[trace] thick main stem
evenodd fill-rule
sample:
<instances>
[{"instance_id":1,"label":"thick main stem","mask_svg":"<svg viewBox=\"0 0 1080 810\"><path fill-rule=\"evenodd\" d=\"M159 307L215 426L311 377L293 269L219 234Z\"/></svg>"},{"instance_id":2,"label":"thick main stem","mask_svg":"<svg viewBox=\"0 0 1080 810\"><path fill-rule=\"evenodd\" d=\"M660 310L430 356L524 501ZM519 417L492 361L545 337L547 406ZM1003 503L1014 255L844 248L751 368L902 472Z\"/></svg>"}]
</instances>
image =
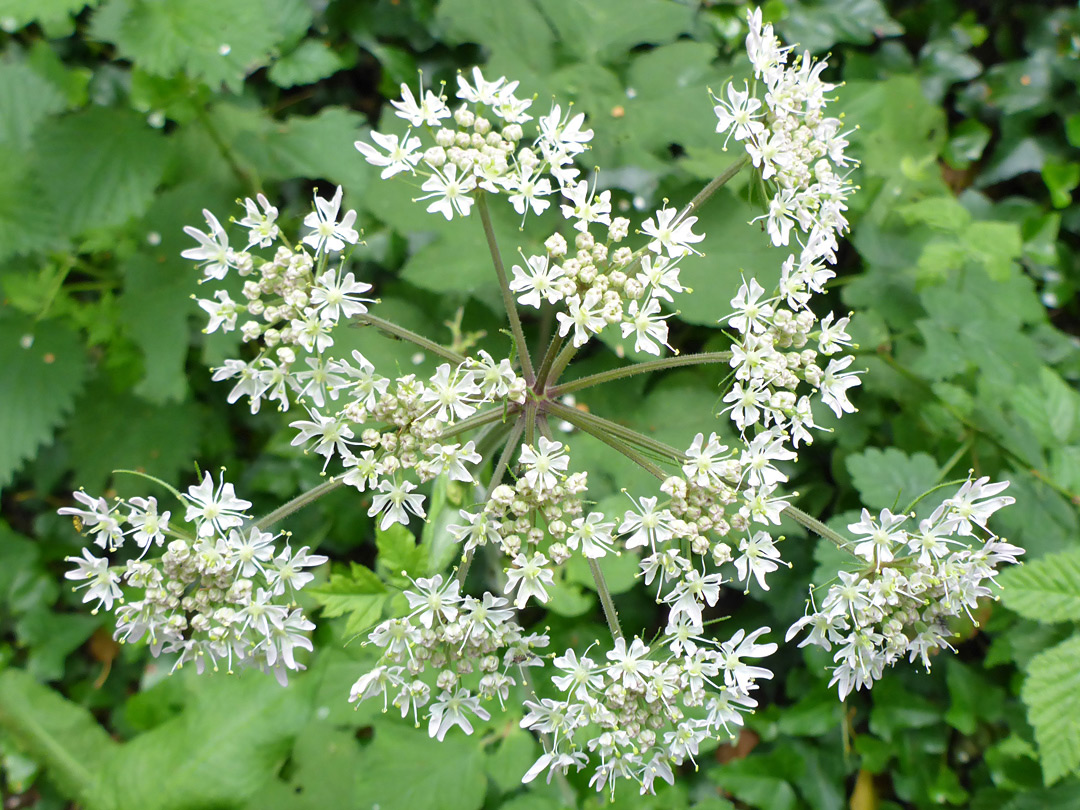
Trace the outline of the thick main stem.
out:
<instances>
[{"instance_id":1,"label":"thick main stem","mask_svg":"<svg viewBox=\"0 0 1080 810\"><path fill-rule=\"evenodd\" d=\"M435 355L459 365L465 362L467 358L424 337L412 331L391 322L365 312L352 318L359 324L369 325L393 337L410 342Z\"/></svg>"},{"instance_id":2,"label":"thick main stem","mask_svg":"<svg viewBox=\"0 0 1080 810\"><path fill-rule=\"evenodd\" d=\"M593 386L636 375L672 368L715 363L728 363L732 356L732 352L706 352L686 355L681 355L642 362L586 376L549 389L549 396L557 397Z\"/></svg>"},{"instance_id":3,"label":"thick main stem","mask_svg":"<svg viewBox=\"0 0 1080 810\"><path fill-rule=\"evenodd\" d=\"M516 350L520 358L524 377L528 385L532 385L536 379L520 319L517 310L516 302L510 289L491 221L485 194L482 192L477 195L477 206L498 280L503 301L507 313Z\"/></svg>"},{"instance_id":4,"label":"thick main stem","mask_svg":"<svg viewBox=\"0 0 1080 810\"><path fill-rule=\"evenodd\" d=\"M694 212L749 163L750 159L746 153L734 162L722 173L707 184L679 213L675 221L675 225L681 221Z\"/></svg>"}]
</instances>

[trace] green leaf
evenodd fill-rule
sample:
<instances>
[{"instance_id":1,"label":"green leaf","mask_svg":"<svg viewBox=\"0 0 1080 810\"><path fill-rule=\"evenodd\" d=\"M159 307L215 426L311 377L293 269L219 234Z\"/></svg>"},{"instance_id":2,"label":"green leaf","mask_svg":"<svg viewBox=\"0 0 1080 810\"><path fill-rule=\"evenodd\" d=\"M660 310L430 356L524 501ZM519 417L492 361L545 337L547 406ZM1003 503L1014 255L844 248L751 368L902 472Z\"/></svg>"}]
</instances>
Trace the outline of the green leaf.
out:
<instances>
[{"instance_id":1,"label":"green leaf","mask_svg":"<svg viewBox=\"0 0 1080 810\"><path fill-rule=\"evenodd\" d=\"M1044 556L1019 566L1007 569L999 575L999 583L1003 589L1002 598L1007 607L1025 617L1042 622L1080 621L1080 550L1072 550Z\"/></svg>"},{"instance_id":2,"label":"green leaf","mask_svg":"<svg viewBox=\"0 0 1080 810\"><path fill-rule=\"evenodd\" d=\"M56 785L68 796L93 809L111 807L113 803L104 801L99 785L100 774L118 747L87 709L64 698L52 690L35 682L31 676L19 670L10 669L0 673L0 725L26 751L45 766Z\"/></svg>"},{"instance_id":3,"label":"green leaf","mask_svg":"<svg viewBox=\"0 0 1080 810\"><path fill-rule=\"evenodd\" d=\"M12 22L4 27L4 31L13 31L35 22L46 24L63 22L88 5L95 6L99 0L6 0L3 9L4 17Z\"/></svg>"},{"instance_id":4,"label":"green leaf","mask_svg":"<svg viewBox=\"0 0 1080 810\"><path fill-rule=\"evenodd\" d=\"M616 4L603 0L546 0L541 8L555 30L560 44L582 61L611 61L625 59L633 47L640 44L660 44L672 41L692 26L693 8L661 0L623 0Z\"/></svg>"},{"instance_id":5,"label":"green leaf","mask_svg":"<svg viewBox=\"0 0 1080 810\"><path fill-rule=\"evenodd\" d=\"M448 43L474 42L490 49L490 67L495 77L501 72L518 80L527 75L542 76L553 69L553 51L554 33L545 17L531 0L502 0L496 3L478 4L473 0L441 0L436 15L437 33Z\"/></svg>"},{"instance_id":6,"label":"green leaf","mask_svg":"<svg viewBox=\"0 0 1080 810\"><path fill-rule=\"evenodd\" d=\"M1074 634L1071 638L1034 657L1027 667L1027 677L1021 690L1021 696L1028 709L1028 719L1034 729L1046 784L1053 784L1080 767L1080 634Z\"/></svg>"},{"instance_id":7,"label":"green leaf","mask_svg":"<svg viewBox=\"0 0 1080 810\"><path fill-rule=\"evenodd\" d=\"M256 68L268 63L271 51L280 38L275 19L258 0L231 0L225 14L218 0L173 0L169 3L150 0L107 0L94 17L91 26L91 37L116 44L119 54L152 74L169 77L182 71L214 88L225 83L234 93L239 91L247 74Z\"/></svg>"},{"instance_id":8,"label":"green leaf","mask_svg":"<svg viewBox=\"0 0 1080 810\"><path fill-rule=\"evenodd\" d=\"M68 413L84 383L88 370L85 353L77 337L65 327L54 321L32 322L20 319L0 321L0 487L6 486L24 461L43 443L50 439L54 430Z\"/></svg>"},{"instance_id":9,"label":"green leaf","mask_svg":"<svg viewBox=\"0 0 1080 810\"><path fill-rule=\"evenodd\" d=\"M1039 385L1026 385L1017 387L1012 393L1010 402L1016 411L1032 429L1045 448L1058 448L1073 435L1080 409L1080 396L1065 383L1057 373L1045 366L1039 369Z\"/></svg>"},{"instance_id":10,"label":"green leaf","mask_svg":"<svg viewBox=\"0 0 1080 810\"><path fill-rule=\"evenodd\" d=\"M151 203L165 166L168 144L162 134L149 128L141 116L125 110L93 107L85 111L47 122L39 128L35 156L35 163L46 201L54 209L66 232L75 235L88 229L120 225L145 212Z\"/></svg>"},{"instance_id":11,"label":"green leaf","mask_svg":"<svg viewBox=\"0 0 1080 810\"><path fill-rule=\"evenodd\" d=\"M971 214L952 195L943 195L924 199L898 207L897 212L909 224L923 224L935 229L950 232L958 232L971 222Z\"/></svg>"},{"instance_id":12,"label":"green leaf","mask_svg":"<svg viewBox=\"0 0 1080 810\"><path fill-rule=\"evenodd\" d=\"M146 403L126 393L115 393L98 384L89 388L86 395L81 398L65 433L76 481L90 492L102 492L112 481L112 471L118 469L136 469L175 485L182 471L190 468L191 459L196 456L204 426L204 410L190 402L158 406ZM126 480L116 482L122 490L144 490L147 482Z\"/></svg>"},{"instance_id":13,"label":"green leaf","mask_svg":"<svg viewBox=\"0 0 1080 810\"><path fill-rule=\"evenodd\" d=\"M126 743L104 766L101 773L102 789L114 795L119 808L138 808L142 810L188 810L192 808L233 807L252 796L275 776L311 712L310 684L300 677L288 688L282 688L272 677L250 671L242 677L206 674L187 681L194 694L181 714Z\"/></svg>"},{"instance_id":14,"label":"green leaf","mask_svg":"<svg viewBox=\"0 0 1080 810\"><path fill-rule=\"evenodd\" d=\"M1080 163L1051 160L1047 160L1042 167L1042 177L1051 195L1051 200L1054 207L1059 209L1068 207L1072 200L1072 192L1080 182Z\"/></svg>"},{"instance_id":15,"label":"green leaf","mask_svg":"<svg viewBox=\"0 0 1080 810\"><path fill-rule=\"evenodd\" d=\"M286 780L273 780L246 805L252 810L323 810L327 808L364 806L355 790L356 775L362 767L361 748L353 732L336 728L325 721L307 725L297 739L289 757L290 766Z\"/></svg>"},{"instance_id":16,"label":"green leaf","mask_svg":"<svg viewBox=\"0 0 1080 810\"><path fill-rule=\"evenodd\" d=\"M838 43L845 42L867 45L879 38L903 34L903 27L890 17L882 0L819 0L819 2L793 4L790 8L790 14L781 24L780 29L788 43L797 44L797 50L824 51Z\"/></svg>"},{"instance_id":17,"label":"green leaf","mask_svg":"<svg viewBox=\"0 0 1080 810\"><path fill-rule=\"evenodd\" d=\"M484 771L484 758L476 735L467 737L457 729L452 730L442 742L429 738L425 730L417 730L387 723L378 725L374 740L363 752L361 765L357 772L356 795L364 797L365 804L386 810L476 810L483 804L487 783Z\"/></svg>"},{"instance_id":18,"label":"green leaf","mask_svg":"<svg viewBox=\"0 0 1080 810\"><path fill-rule=\"evenodd\" d=\"M378 622L381 617L384 604L390 596L388 589L375 573L363 565L351 561L349 573L332 573L327 584L306 590L322 608L323 616L331 618L348 615L345 631L347 637L354 637Z\"/></svg>"},{"instance_id":19,"label":"green leaf","mask_svg":"<svg viewBox=\"0 0 1080 810\"><path fill-rule=\"evenodd\" d=\"M280 87L285 88L315 83L349 66L350 60L334 50L324 40L306 39L294 50L275 61L268 72L268 76L273 83Z\"/></svg>"},{"instance_id":20,"label":"green leaf","mask_svg":"<svg viewBox=\"0 0 1080 810\"><path fill-rule=\"evenodd\" d=\"M953 130L944 151L944 156L947 162L954 168L963 169L981 157L992 135L991 129L977 119L964 119Z\"/></svg>"},{"instance_id":21,"label":"green leaf","mask_svg":"<svg viewBox=\"0 0 1080 810\"><path fill-rule=\"evenodd\" d=\"M56 248L63 244L60 226L52 204L43 198L41 185L28 164L26 154L8 146L0 144L0 260L37 251L44 251ZM28 205L26 200L35 200L35 205Z\"/></svg>"},{"instance_id":22,"label":"green leaf","mask_svg":"<svg viewBox=\"0 0 1080 810\"><path fill-rule=\"evenodd\" d=\"M898 449L892 447L884 449L870 448L846 458L846 466L867 508L878 509L886 508L897 511L934 486L938 475L937 462L926 453L919 452L909 455Z\"/></svg>"},{"instance_id":23,"label":"green leaf","mask_svg":"<svg viewBox=\"0 0 1080 810\"><path fill-rule=\"evenodd\" d=\"M1015 223L985 221L972 223L964 233L963 241L973 259L982 264L991 280L1004 281L1008 279L1012 271L1013 261L1022 254L1022 239L1019 225Z\"/></svg>"},{"instance_id":24,"label":"green leaf","mask_svg":"<svg viewBox=\"0 0 1080 810\"><path fill-rule=\"evenodd\" d=\"M385 530L376 529L376 543L378 550L376 565L379 576L392 583L407 584L406 575L414 578L428 574L425 549L417 545L416 537L403 525L396 523Z\"/></svg>"},{"instance_id":25,"label":"green leaf","mask_svg":"<svg viewBox=\"0 0 1080 810\"><path fill-rule=\"evenodd\" d=\"M49 115L63 110L65 106L64 100L57 88L25 64L9 63L0 65L0 144L5 144L24 151L31 146L35 129Z\"/></svg>"}]
</instances>

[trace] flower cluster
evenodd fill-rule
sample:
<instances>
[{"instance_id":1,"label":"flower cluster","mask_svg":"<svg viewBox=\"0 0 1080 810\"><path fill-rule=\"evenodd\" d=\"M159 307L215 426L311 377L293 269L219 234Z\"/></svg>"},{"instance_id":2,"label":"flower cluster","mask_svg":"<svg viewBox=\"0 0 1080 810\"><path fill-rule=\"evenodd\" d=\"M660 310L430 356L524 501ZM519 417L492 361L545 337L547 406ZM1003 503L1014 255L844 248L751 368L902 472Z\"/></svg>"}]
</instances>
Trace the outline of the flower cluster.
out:
<instances>
[{"instance_id":1,"label":"flower cluster","mask_svg":"<svg viewBox=\"0 0 1080 810\"><path fill-rule=\"evenodd\" d=\"M146 638L154 655L176 655L174 669L192 661L200 673L209 662L213 669L251 667L271 672L284 684L289 670L304 669L294 656L297 649L313 649L307 633L315 627L295 605L294 594L314 578L308 569L326 562L326 557L310 554L307 546L294 551L282 538L261 530L246 511L252 503L237 497L233 486L221 477L217 485L209 474L179 497L185 510L182 528L169 511L161 512L155 498L136 497L111 503L80 491L73 494L82 507L63 507L58 513L69 516L107 553L119 552L129 540L141 551L138 557L116 565L84 548L81 557L68 557L73 566L65 578L79 582L86 602L96 602L94 609L115 610L117 639L125 643ZM147 552L164 547L160 556L149 557Z\"/></svg>"},{"instance_id":2,"label":"flower cluster","mask_svg":"<svg viewBox=\"0 0 1080 810\"><path fill-rule=\"evenodd\" d=\"M820 608L808 613L788 630L787 641L809 627L810 632L799 646L814 644L830 651L836 645L831 685L836 684L841 698L880 679L885 668L906 656L912 662L919 658L928 670L932 651L949 646L950 631L947 620L966 612L969 618L979 599L993 595L987 583L995 578L998 564L1015 564L1023 550L998 538L986 526L989 516L1015 499L998 494L1007 488L1009 482L991 483L986 476L975 480L968 479L954 496L947 499L911 533L902 527L909 517L882 510L876 519L864 508L859 522L847 526L857 538L853 553L869 564L858 572L839 571L840 582L829 587Z\"/></svg>"},{"instance_id":3,"label":"flower cluster","mask_svg":"<svg viewBox=\"0 0 1080 810\"><path fill-rule=\"evenodd\" d=\"M479 701L496 699L503 708L511 687L518 683L513 674L543 663L534 651L548 646L547 636L528 633L515 621L507 600L485 592L481 599L460 595L458 582L437 576L416 580L404 593L411 611L406 617L385 620L371 631L368 639L384 651L377 666L360 678L351 689L350 703L381 696L386 710L388 702L401 710L403 719L411 713L418 727L420 710L424 708L430 736L442 740L450 728L458 726L469 735L473 730L470 715L485 721L491 718ZM432 688L420 677L430 671L438 693L432 701Z\"/></svg>"}]
</instances>

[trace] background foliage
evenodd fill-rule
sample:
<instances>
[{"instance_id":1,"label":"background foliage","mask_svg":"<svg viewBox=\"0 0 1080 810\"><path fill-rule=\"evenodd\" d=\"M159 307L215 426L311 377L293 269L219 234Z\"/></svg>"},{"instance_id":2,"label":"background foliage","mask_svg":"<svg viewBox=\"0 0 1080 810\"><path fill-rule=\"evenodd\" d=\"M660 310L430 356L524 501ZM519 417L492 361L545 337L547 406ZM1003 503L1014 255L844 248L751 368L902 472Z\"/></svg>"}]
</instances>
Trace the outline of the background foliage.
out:
<instances>
[{"instance_id":1,"label":"background foliage","mask_svg":"<svg viewBox=\"0 0 1080 810\"><path fill-rule=\"evenodd\" d=\"M196 273L178 256L203 207L225 212L236 197L266 188L295 213L305 208L313 189L342 184L367 233L360 265L396 320L445 342L464 339L456 320L498 345L497 295L477 229L417 216L408 186L379 183L353 149L401 82L452 80L457 68L480 62L540 95L574 99L597 132L593 157L624 209L685 197L727 164L704 89L745 74L739 5L671 0L330 0L0 0L0 488L0 736L6 807L151 809L348 807L539 810L560 806L556 789L518 784L538 745L511 723L439 744L367 703L354 713L344 701L366 653L348 640L387 606L387 594L350 561L387 571L422 570L443 555L432 531L376 536L361 499L341 491L291 519L290 528L338 562L315 598L324 607L310 669L284 691L265 678L193 677L112 642L104 620L84 612L59 577L79 538L55 512L75 486L125 493L143 485L111 471L136 467L176 485L192 482L194 458L207 468L227 463L242 493L266 509L318 481L318 464L291 449L280 415L229 408L206 370L235 349L229 338L202 336L192 315ZM788 41L831 54L842 106L860 129L854 138L861 188L832 306L852 307L866 375L856 414L805 454L793 481L802 508L843 527L857 503L889 508L967 470L1009 480L1018 504L1002 513L997 529L1028 550L1030 564L1002 576L1006 596L956 628L958 654L941 659L930 676L900 666L873 690L840 704L826 687L821 650L782 649L765 705L738 740L702 755L701 768L648 802L622 793L619 806L722 808L1080 807L1080 499L1080 354L1077 349L1080 152L1080 16L1074 4L941 0L772 0L764 9ZM745 193L725 192L702 213L710 260L686 265L695 296L684 299L675 345L704 347L741 271L776 277L777 255L743 225L757 213ZM587 407L683 445L710 421L718 381L706 372L676 371L646 386L637 379L582 399ZM780 629L798 617L808 582L824 578L832 550L791 528L784 555L796 564L764 601L729 593L722 604ZM604 632L588 574L562 582L546 619L558 647ZM614 494L639 474L574 436L571 451ZM422 364L409 347L358 332L352 339L382 367ZM647 625L652 607L624 593L619 608ZM597 370L617 362L609 351L588 360Z\"/></svg>"}]
</instances>

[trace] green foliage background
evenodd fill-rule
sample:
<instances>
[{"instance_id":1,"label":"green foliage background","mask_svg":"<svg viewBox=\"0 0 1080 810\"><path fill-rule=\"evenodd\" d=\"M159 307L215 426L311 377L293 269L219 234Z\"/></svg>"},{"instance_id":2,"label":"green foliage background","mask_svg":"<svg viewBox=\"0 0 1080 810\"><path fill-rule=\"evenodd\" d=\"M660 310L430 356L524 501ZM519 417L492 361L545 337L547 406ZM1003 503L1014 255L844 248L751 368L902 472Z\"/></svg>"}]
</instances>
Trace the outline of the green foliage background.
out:
<instances>
[{"instance_id":1,"label":"green foliage background","mask_svg":"<svg viewBox=\"0 0 1080 810\"><path fill-rule=\"evenodd\" d=\"M227 463L240 492L266 510L319 480L317 463L290 448L284 418L228 407L206 369L237 350L235 339L202 336L191 300L197 273L178 256L203 207L225 214L236 198L264 188L293 216L306 208L312 189L342 184L367 233L359 264L382 298L383 314L449 343L456 314L498 348L497 295L477 228L451 226L410 206L408 186L380 183L351 146L371 125L398 126L383 104L401 82L448 80L472 63L519 80L543 108L551 95L574 100L598 133L591 156L622 201L682 200L726 165L705 89L747 74L737 4L667 0L0 0L0 566L0 739L6 807L117 809L378 807L382 810L547 810L561 805L555 788L517 782L539 749L512 721L438 743L368 703L354 713L344 699L366 660L360 643L344 643L388 605L386 592L350 561L385 572L429 565L434 536L376 536L361 499L341 491L291 519L289 528L342 565L319 591L323 612L309 671L283 690L267 678L175 675L140 648L116 648L106 618L85 612L60 578L80 539L56 513L74 487L133 494L145 483L112 471L136 467L177 486L194 480L194 458L207 468ZM856 413L804 455L793 481L800 506L842 529L857 506L892 507L968 470L1010 480L1017 504L1001 514L997 529L1028 550L1029 565L1002 575L1006 595L957 628L957 656L940 656L931 675L898 666L872 691L840 704L826 686L821 650L784 648L773 661L778 676L738 744L711 751L655 800L619 794L618 806L694 808L1080 807L1080 406L1077 340L1080 153L1080 14L1074 4L944 0L772 0L763 7L787 40L831 57L841 106L859 130L853 136L860 187L831 305L852 308L865 376ZM757 215L745 192L723 192L701 215L709 259L689 264L675 345L707 347L741 271L775 278L779 257L743 223ZM716 378L705 371L676 371L646 386L637 378L581 398L592 410L683 443L698 429L715 429ZM764 601L734 593L723 604L779 629L799 617L807 583L827 577L832 548L790 528L784 556L795 564ZM562 582L546 624L564 647L605 631L587 575ZM571 438L576 462L613 495L638 475L598 448ZM411 348L361 333L349 338L382 368L413 368ZM624 593L620 610L647 624L651 606ZM618 363L610 351L589 358L594 371ZM577 781L584 808L601 801Z\"/></svg>"}]
</instances>

